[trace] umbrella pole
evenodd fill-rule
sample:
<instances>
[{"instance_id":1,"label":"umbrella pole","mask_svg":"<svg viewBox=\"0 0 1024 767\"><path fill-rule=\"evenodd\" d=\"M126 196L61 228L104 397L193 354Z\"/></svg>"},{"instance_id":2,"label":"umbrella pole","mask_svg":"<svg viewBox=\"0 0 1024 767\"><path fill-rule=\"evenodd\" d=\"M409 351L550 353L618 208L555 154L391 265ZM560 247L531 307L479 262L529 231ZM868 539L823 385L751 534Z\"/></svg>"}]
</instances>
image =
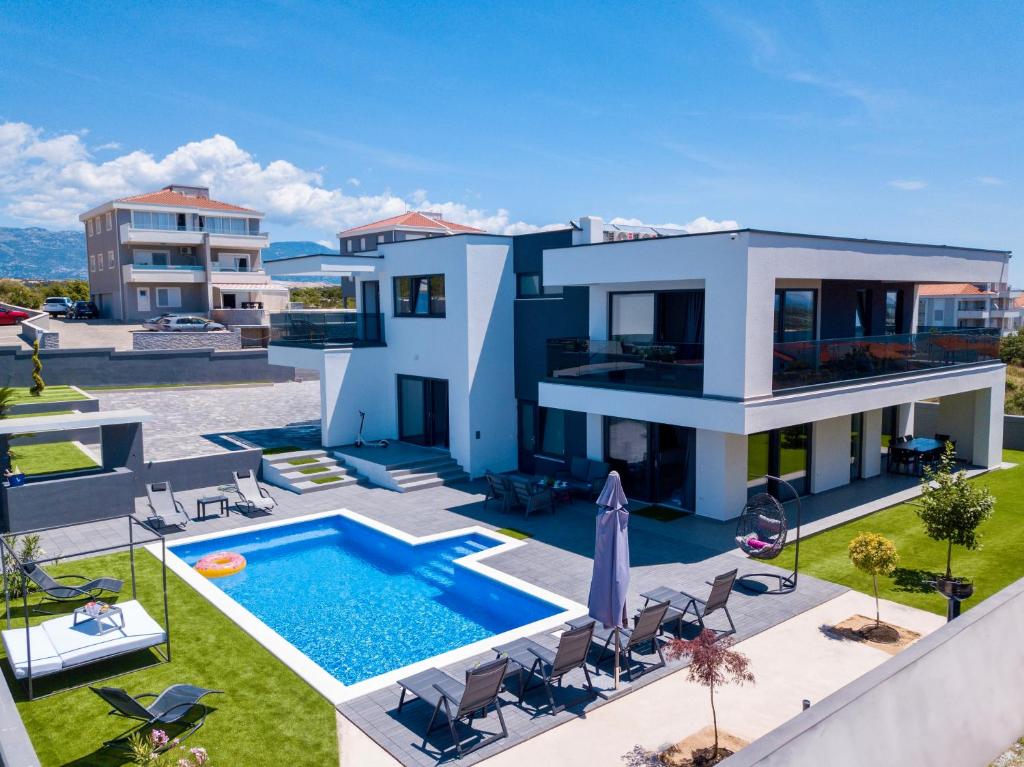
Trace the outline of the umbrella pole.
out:
<instances>
[{"instance_id":1,"label":"umbrella pole","mask_svg":"<svg viewBox=\"0 0 1024 767\"><path fill-rule=\"evenodd\" d=\"M613 672L613 688L617 690L619 688L620 676L620 634L619 629L616 625L615 630L615 654Z\"/></svg>"}]
</instances>

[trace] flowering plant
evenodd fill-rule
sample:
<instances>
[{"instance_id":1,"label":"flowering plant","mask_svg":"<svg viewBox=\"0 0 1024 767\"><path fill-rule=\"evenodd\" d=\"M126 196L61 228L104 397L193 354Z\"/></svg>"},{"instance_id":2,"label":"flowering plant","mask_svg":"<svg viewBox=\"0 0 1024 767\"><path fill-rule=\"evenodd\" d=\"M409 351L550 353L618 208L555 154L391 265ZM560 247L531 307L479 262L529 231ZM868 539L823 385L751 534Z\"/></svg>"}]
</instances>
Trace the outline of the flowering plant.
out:
<instances>
[{"instance_id":1,"label":"flowering plant","mask_svg":"<svg viewBox=\"0 0 1024 767\"><path fill-rule=\"evenodd\" d=\"M146 737L137 732L128 740L134 764L149 767L203 767L209 763L209 756L206 749L198 746L189 748L181 744L178 738L170 739L164 730L154 729Z\"/></svg>"}]
</instances>

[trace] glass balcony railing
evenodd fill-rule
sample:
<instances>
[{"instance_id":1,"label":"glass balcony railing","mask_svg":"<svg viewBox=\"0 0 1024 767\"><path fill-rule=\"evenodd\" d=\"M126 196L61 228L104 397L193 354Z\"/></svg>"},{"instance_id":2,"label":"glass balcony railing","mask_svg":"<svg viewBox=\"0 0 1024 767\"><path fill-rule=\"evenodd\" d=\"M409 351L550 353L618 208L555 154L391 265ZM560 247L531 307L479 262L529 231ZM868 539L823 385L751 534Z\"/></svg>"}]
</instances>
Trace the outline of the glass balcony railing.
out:
<instances>
[{"instance_id":1,"label":"glass balcony railing","mask_svg":"<svg viewBox=\"0 0 1024 767\"><path fill-rule=\"evenodd\" d=\"M200 265L186 264L142 264L134 263L132 265L134 269L143 270L161 270L184 271L204 271L204 267Z\"/></svg>"},{"instance_id":2,"label":"glass balcony railing","mask_svg":"<svg viewBox=\"0 0 1024 767\"><path fill-rule=\"evenodd\" d=\"M608 341L583 338L549 340L547 346L547 374L549 378L562 379L567 383L642 389L667 389L681 394L700 396L703 390L704 345L695 343Z\"/></svg>"},{"instance_id":3,"label":"glass balcony railing","mask_svg":"<svg viewBox=\"0 0 1024 767\"><path fill-rule=\"evenodd\" d=\"M270 317L270 343L274 345L310 348L320 348L385 345L383 314L371 314L331 311L274 312Z\"/></svg>"},{"instance_id":4,"label":"glass balcony railing","mask_svg":"<svg viewBox=\"0 0 1024 767\"><path fill-rule=\"evenodd\" d=\"M779 343L774 345L773 391L817 386L882 376L898 375L999 360L999 333L997 329L980 328L855 338L847 338Z\"/></svg>"}]
</instances>

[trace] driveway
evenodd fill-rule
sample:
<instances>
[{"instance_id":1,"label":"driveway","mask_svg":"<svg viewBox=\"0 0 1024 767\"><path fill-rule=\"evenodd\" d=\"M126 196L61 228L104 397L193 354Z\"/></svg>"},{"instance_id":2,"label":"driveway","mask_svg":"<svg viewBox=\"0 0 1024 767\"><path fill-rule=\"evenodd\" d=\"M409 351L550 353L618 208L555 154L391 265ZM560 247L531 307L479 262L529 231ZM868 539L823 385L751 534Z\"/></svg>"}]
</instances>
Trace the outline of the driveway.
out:
<instances>
[{"instance_id":1,"label":"driveway","mask_svg":"<svg viewBox=\"0 0 1024 767\"><path fill-rule=\"evenodd\" d=\"M113 348L119 350L132 350L132 330L143 330L141 324L122 323L111 320L66 320L62 318L51 318L50 329L60 332L60 348Z\"/></svg>"},{"instance_id":2,"label":"driveway","mask_svg":"<svg viewBox=\"0 0 1024 767\"><path fill-rule=\"evenodd\" d=\"M218 437L222 434L307 425L313 420L319 426L320 410L320 389L318 380L251 386L157 388L132 390L102 390L89 392L99 398L102 411L140 407L154 415L143 426L146 460L160 460L229 451L230 445Z\"/></svg>"}]
</instances>

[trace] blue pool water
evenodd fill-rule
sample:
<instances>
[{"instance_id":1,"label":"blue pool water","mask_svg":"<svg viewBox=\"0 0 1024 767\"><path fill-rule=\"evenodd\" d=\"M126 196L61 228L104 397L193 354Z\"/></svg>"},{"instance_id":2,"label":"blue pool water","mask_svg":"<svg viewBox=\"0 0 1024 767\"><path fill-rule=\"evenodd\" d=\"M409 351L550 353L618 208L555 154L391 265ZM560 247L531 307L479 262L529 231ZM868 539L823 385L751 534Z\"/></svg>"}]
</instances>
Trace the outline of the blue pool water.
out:
<instances>
[{"instance_id":1,"label":"blue pool water","mask_svg":"<svg viewBox=\"0 0 1024 767\"><path fill-rule=\"evenodd\" d=\"M498 545L498 540L472 533L414 547L346 517L335 516L172 547L174 553L192 566L205 554L221 551L239 552L247 558L247 568L238 574L210 581L343 683L349 685L558 613L561 608L456 564L453 560Z\"/></svg>"}]
</instances>

